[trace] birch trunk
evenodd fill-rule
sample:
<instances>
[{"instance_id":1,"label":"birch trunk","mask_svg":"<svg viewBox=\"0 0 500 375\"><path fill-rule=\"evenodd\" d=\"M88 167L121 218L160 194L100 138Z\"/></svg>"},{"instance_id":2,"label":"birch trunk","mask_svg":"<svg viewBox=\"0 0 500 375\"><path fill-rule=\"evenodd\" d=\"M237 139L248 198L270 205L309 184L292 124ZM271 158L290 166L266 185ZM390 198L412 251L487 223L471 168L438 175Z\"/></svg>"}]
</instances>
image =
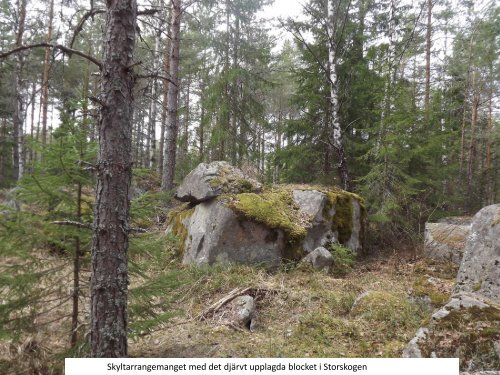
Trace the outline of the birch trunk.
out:
<instances>
[{"instance_id":1,"label":"birch trunk","mask_svg":"<svg viewBox=\"0 0 500 375\"><path fill-rule=\"evenodd\" d=\"M337 153L338 167L342 188L347 191L352 191L351 183L348 170L345 152L342 140L342 135L339 118L339 107L338 82L336 70L336 45L334 32L334 28L337 23L337 17L340 4L338 0L328 0L328 21L327 25L328 39L328 53L329 59L328 63L329 69L330 96L329 100L331 117L330 122L329 142Z\"/></svg>"}]
</instances>

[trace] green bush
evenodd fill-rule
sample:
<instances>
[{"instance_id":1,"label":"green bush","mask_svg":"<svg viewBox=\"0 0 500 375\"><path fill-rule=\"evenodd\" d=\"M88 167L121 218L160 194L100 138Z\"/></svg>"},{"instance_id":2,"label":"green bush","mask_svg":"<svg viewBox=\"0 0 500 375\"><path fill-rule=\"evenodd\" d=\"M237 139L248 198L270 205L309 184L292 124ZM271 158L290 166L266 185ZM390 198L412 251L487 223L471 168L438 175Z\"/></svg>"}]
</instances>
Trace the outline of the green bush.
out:
<instances>
[{"instance_id":1,"label":"green bush","mask_svg":"<svg viewBox=\"0 0 500 375\"><path fill-rule=\"evenodd\" d=\"M340 244L336 243L331 245L331 251L333 258L334 262L333 264L332 273L337 276L341 276L345 275L350 272L353 268L355 264L356 260L356 254L348 248Z\"/></svg>"}]
</instances>

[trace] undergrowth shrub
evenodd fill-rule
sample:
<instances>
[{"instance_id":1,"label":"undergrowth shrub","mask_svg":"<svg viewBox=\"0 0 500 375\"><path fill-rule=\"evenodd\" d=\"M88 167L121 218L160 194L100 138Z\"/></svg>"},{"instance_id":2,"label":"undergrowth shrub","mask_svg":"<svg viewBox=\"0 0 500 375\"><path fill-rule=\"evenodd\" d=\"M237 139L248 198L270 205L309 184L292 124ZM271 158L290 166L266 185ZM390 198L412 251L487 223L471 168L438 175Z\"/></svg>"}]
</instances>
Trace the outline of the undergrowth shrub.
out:
<instances>
[{"instance_id":1,"label":"undergrowth shrub","mask_svg":"<svg viewBox=\"0 0 500 375\"><path fill-rule=\"evenodd\" d=\"M350 272L353 268L355 264L356 260L356 255L353 251L346 247L342 245L337 243L331 245L331 253L333 257L334 263L333 261L332 273L337 276L343 276Z\"/></svg>"}]
</instances>

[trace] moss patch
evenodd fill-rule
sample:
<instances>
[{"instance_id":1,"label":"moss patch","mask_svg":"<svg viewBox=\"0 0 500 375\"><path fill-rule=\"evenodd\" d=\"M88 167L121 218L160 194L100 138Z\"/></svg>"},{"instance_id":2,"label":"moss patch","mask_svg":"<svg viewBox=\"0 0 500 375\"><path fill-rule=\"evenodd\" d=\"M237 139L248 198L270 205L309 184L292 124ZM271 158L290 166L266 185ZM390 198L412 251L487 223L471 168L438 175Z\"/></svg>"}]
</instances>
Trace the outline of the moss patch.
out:
<instances>
[{"instance_id":1,"label":"moss patch","mask_svg":"<svg viewBox=\"0 0 500 375\"><path fill-rule=\"evenodd\" d=\"M500 308L497 306L490 306L482 309L476 306L470 308L451 311L447 316L434 323L428 338L421 346L422 353L425 357L429 357L434 350L439 357L460 357L460 369L463 370L473 367L475 371L490 370L495 370L500 368L500 359L495 350L494 342L500 340Z\"/></svg>"},{"instance_id":2,"label":"moss patch","mask_svg":"<svg viewBox=\"0 0 500 375\"><path fill-rule=\"evenodd\" d=\"M228 205L234 211L249 219L263 224L272 229L280 229L284 231L290 243L296 243L306 236L306 228L301 223L300 217L298 213L298 208L294 203L291 191L283 189L270 189L259 194L251 193L243 193L235 195Z\"/></svg>"},{"instance_id":3,"label":"moss patch","mask_svg":"<svg viewBox=\"0 0 500 375\"><path fill-rule=\"evenodd\" d=\"M242 177L241 173L226 167L222 166L218 170L218 176L210 180L209 184L213 189L217 189L223 194L227 194L260 191L260 186L256 181Z\"/></svg>"},{"instance_id":4,"label":"moss patch","mask_svg":"<svg viewBox=\"0 0 500 375\"><path fill-rule=\"evenodd\" d=\"M435 284L429 281L429 278L424 276L418 276L413 285L413 295L417 297L429 297L429 298L433 306L439 307L442 306L448 302L450 294L446 291L439 287Z\"/></svg>"},{"instance_id":5,"label":"moss patch","mask_svg":"<svg viewBox=\"0 0 500 375\"><path fill-rule=\"evenodd\" d=\"M353 212L351 195L344 192L326 192L328 202L325 206L325 213L329 212L333 207L335 210L335 215L333 220L332 229L333 231L337 231L339 243L344 244L350 239L352 232L352 216Z\"/></svg>"},{"instance_id":6,"label":"moss patch","mask_svg":"<svg viewBox=\"0 0 500 375\"><path fill-rule=\"evenodd\" d=\"M186 241L188 234L188 232L184 221L192 216L194 212L195 208L189 208L188 204L180 206L180 207L169 212L167 219L167 223L170 228L171 226L171 234L175 236L178 239L180 252L184 251Z\"/></svg>"}]
</instances>

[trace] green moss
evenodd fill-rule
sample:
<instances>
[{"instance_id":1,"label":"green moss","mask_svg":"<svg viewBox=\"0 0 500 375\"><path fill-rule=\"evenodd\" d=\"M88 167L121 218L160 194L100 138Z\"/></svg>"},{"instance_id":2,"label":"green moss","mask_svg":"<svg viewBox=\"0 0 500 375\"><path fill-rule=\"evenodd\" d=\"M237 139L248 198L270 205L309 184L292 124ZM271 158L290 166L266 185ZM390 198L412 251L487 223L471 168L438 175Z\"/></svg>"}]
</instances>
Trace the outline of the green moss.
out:
<instances>
[{"instance_id":1,"label":"green moss","mask_svg":"<svg viewBox=\"0 0 500 375\"><path fill-rule=\"evenodd\" d=\"M352 232L352 217L353 213L352 202L352 198L351 194L341 191L343 192L327 192L326 195L328 200L324 210L326 214L333 209L335 210L335 215L333 220L332 229L333 231L337 231L339 243L344 244L350 239Z\"/></svg>"},{"instance_id":2,"label":"green moss","mask_svg":"<svg viewBox=\"0 0 500 375\"><path fill-rule=\"evenodd\" d=\"M249 180L244 178L235 178L234 174L230 173L232 171L222 167L219 171L219 175L208 182L213 189L219 188L223 191L221 192L226 194L238 192L252 192L257 190L256 186Z\"/></svg>"},{"instance_id":3,"label":"green moss","mask_svg":"<svg viewBox=\"0 0 500 375\"><path fill-rule=\"evenodd\" d=\"M170 211L167 217L167 223L171 228L171 233L178 239L180 252L184 250L185 245L188 234L188 232L184 221L192 216L194 212L195 208L190 208L186 205L182 205L180 209Z\"/></svg>"},{"instance_id":4,"label":"green moss","mask_svg":"<svg viewBox=\"0 0 500 375\"><path fill-rule=\"evenodd\" d=\"M435 306L442 306L448 302L449 298L449 294L441 291L432 283L428 279L428 277L423 276L419 276L415 281L413 285L413 294L417 297L430 297L431 303Z\"/></svg>"},{"instance_id":5,"label":"green moss","mask_svg":"<svg viewBox=\"0 0 500 375\"><path fill-rule=\"evenodd\" d=\"M429 338L421 345L421 349L424 356L430 356L434 350L439 357L460 357L460 370L466 370L473 362L475 370L491 370L500 368L500 359L495 350L494 343L500 339L500 308L497 306L490 306L482 309L477 306L450 311L448 315L433 324Z\"/></svg>"},{"instance_id":6,"label":"green moss","mask_svg":"<svg viewBox=\"0 0 500 375\"><path fill-rule=\"evenodd\" d=\"M301 226L298 210L294 203L291 191L280 189L270 189L259 194L251 193L243 193L235 195L234 198L228 205L233 210L251 220L262 223L268 227L274 229L280 229L284 231L290 243L295 243L302 239L306 236L306 230L302 224Z\"/></svg>"},{"instance_id":7,"label":"green moss","mask_svg":"<svg viewBox=\"0 0 500 375\"><path fill-rule=\"evenodd\" d=\"M333 261L332 273L336 276L343 276L349 273L353 268L355 264L356 260L356 256L350 249L343 246L339 244L332 244L331 249L331 253L333 257L334 263Z\"/></svg>"}]
</instances>

